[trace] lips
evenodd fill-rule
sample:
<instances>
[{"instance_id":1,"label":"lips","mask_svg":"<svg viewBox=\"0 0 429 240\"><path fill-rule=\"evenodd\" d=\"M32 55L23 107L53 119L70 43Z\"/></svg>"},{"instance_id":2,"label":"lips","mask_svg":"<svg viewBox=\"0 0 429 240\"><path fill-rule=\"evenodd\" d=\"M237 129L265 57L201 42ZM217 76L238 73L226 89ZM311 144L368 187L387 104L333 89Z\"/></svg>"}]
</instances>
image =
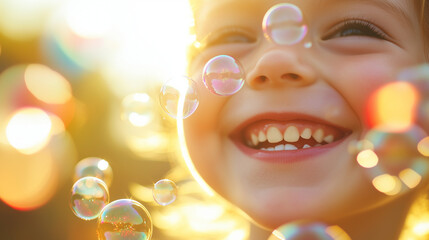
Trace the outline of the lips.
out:
<instances>
[{"instance_id":1,"label":"lips","mask_svg":"<svg viewBox=\"0 0 429 240\"><path fill-rule=\"evenodd\" d=\"M351 133L351 130L337 126L326 121L312 116L290 113L278 114L280 113L268 113L255 116L241 124L231 133L230 137L238 148L247 155L257 159L278 162L286 162L303 160L333 148L337 145Z\"/></svg>"}]
</instances>

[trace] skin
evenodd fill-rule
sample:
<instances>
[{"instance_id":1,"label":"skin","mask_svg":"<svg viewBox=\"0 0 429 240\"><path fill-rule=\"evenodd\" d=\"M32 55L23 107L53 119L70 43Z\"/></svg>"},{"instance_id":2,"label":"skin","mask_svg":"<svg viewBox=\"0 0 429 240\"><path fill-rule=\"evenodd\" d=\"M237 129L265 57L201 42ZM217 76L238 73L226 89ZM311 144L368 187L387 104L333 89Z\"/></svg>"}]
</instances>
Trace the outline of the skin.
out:
<instances>
[{"instance_id":1,"label":"skin","mask_svg":"<svg viewBox=\"0 0 429 240\"><path fill-rule=\"evenodd\" d=\"M200 104L196 112L184 121L186 139L189 152L196 169L209 186L221 196L240 208L260 227L271 230L285 223L297 220L321 221L341 225L353 239L397 239L407 211L414 197L413 192L393 198L376 191L362 169L356 163L355 156L348 152L350 142L358 140L370 129L367 123L365 110L369 95L385 83L392 81L401 69L425 62L421 29L414 5L409 0L323 0L317 1L311 0L287 1L300 7L309 30L303 42L312 42L312 48L306 48L301 44L279 46L264 38L261 25L264 14L272 6L286 1L234 0L198 1L195 14L197 40L204 44L192 58L189 67L190 76L197 82ZM285 162L267 162L252 157L242 152L231 139L230 135L239 125L257 114L278 113L284 114L299 113L316 117L333 125L346 129L351 132L341 142L323 152L303 161ZM226 97L215 95L205 88L201 76L204 66L209 59L220 54L227 54L239 60L247 74L243 88L236 94ZM361 32L350 34L336 28L347 19L359 19L370 23L386 35L384 40ZM256 230L252 238L259 239L267 234ZM230 25L241 31L227 30ZM393 8L379 2L388 2Z\"/></svg>"}]
</instances>

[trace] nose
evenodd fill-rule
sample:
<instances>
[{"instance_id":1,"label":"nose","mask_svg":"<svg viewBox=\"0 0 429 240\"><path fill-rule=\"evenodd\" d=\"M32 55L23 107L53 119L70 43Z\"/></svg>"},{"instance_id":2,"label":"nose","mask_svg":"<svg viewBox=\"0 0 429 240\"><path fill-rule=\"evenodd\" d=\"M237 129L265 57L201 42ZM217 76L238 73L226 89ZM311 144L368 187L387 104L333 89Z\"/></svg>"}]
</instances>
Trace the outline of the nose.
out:
<instances>
[{"instance_id":1,"label":"nose","mask_svg":"<svg viewBox=\"0 0 429 240\"><path fill-rule=\"evenodd\" d=\"M300 87L309 85L315 82L316 76L313 68L309 65L302 62L302 58L297 57L298 52L292 50L280 49L272 49L261 56L256 63L254 68L248 73L246 80L249 86L254 89L261 89L269 87L280 87L284 86L295 87Z\"/></svg>"}]
</instances>

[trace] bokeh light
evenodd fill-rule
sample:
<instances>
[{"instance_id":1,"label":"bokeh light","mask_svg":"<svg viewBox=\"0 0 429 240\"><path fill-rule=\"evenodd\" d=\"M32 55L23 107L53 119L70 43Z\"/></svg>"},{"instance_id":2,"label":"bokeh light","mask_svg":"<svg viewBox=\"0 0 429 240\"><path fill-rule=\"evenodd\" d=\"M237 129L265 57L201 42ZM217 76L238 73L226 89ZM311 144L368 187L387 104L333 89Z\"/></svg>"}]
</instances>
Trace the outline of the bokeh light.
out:
<instances>
[{"instance_id":1,"label":"bokeh light","mask_svg":"<svg viewBox=\"0 0 429 240\"><path fill-rule=\"evenodd\" d=\"M161 179L154 184L153 191L153 197L156 202L161 205L164 206L168 205L172 203L176 200L177 194L178 193L176 184L172 181L168 179Z\"/></svg>"},{"instance_id":2,"label":"bokeh light","mask_svg":"<svg viewBox=\"0 0 429 240\"><path fill-rule=\"evenodd\" d=\"M95 177L101 180L109 187L111 184L113 177L113 171L109 163L109 162L104 159L96 157L89 157L83 159L79 161L75 168L75 172L74 177L75 181L76 181L81 178L86 177Z\"/></svg>"},{"instance_id":3,"label":"bokeh light","mask_svg":"<svg viewBox=\"0 0 429 240\"><path fill-rule=\"evenodd\" d=\"M87 220L92 220L98 217L102 210L107 204L109 201L109 194L108 189L105 183L101 180L97 178L93 177L85 177L80 179L72 186L71 193L70 205L73 212L76 216L82 219Z\"/></svg>"},{"instance_id":4,"label":"bokeh light","mask_svg":"<svg viewBox=\"0 0 429 240\"><path fill-rule=\"evenodd\" d=\"M263 20L262 27L265 37L273 42L277 44L284 45L290 45L295 44L303 40L307 33L307 27L304 22L302 13L300 9L295 5L288 3L281 3L283 4L278 4L270 8L265 15Z\"/></svg>"},{"instance_id":5,"label":"bokeh light","mask_svg":"<svg viewBox=\"0 0 429 240\"><path fill-rule=\"evenodd\" d=\"M193 114L197 108L199 104L199 102L196 84L192 79L185 77L175 77L165 82L161 89L159 98L161 106L165 111L169 115L174 118L178 118L180 112L181 117L186 118ZM182 109L179 105L179 100L181 95L184 95L184 105Z\"/></svg>"},{"instance_id":6,"label":"bokeh light","mask_svg":"<svg viewBox=\"0 0 429 240\"><path fill-rule=\"evenodd\" d=\"M225 55L219 55L209 60L206 64L203 70L203 74L202 78L205 85L212 93L222 96L228 96L234 94L240 90L244 84L245 74L240 62L232 57Z\"/></svg>"},{"instance_id":7,"label":"bokeh light","mask_svg":"<svg viewBox=\"0 0 429 240\"><path fill-rule=\"evenodd\" d=\"M129 121L133 125L137 127L142 127L148 124L153 120L154 116L154 104L151 98L148 94L144 93L135 93L125 97L122 102L122 119Z\"/></svg>"},{"instance_id":8,"label":"bokeh light","mask_svg":"<svg viewBox=\"0 0 429 240\"><path fill-rule=\"evenodd\" d=\"M36 152L43 148L48 142L50 140L52 124L51 120L48 114L42 110L37 108L25 108L17 111L11 118L6 128L6 135L9 142L14 148L23 153L27 154L31 154Z\"/></svg>"},{"instance_id":9,"label":"bokeh light","mask_svg":"<svg viewBox=\"0 0 429 240\"><path fill-rule=\"evenodd\" d=\"M323 223L311 222L293 222L291 223L285 224L274 230L268 240L351 240L351 239L344 230L337 226L329 226Z\"/></svg>"},{"instance_id":10,"label":"bokeh light","mask_svg":"<svg viewBox=\"0 0 429 240\"><path fill-rule=\"evenodd\" d=\"M392 129L400 131L409 127L416 122L417 113L417 104L419 100L419 94L416 88L410 83L398 81L399 82L393 82L385 85L376 91L370 98L368 102L368 112L369 122L372 127L382 126L386 128L388 127Z\"/></svg>"},{"instance_id":11,"label":"bokeh light","mask_svg":"<svg viewBox=\"0 0 429 240\"><path fill-rule=\"evenodd\" d=\"M129 199L121 199L109 203L102 211L98 219L98 236L100 240L132 239L135 240L150 240L152 236L153 226L151 216L145 207L137 201Z\"/></svg>"},{"instance_id":12,"label":"bokeh light","mask_svg":"<svg viewBox=\"0 0 429 240\"><path fill-rule=\"evenodd\" d=\"M31 64L26 67L25 73L25 83L29 91L38 99L49 104L64 104L68 102L72 97L71 86L69 82L61 75L57 72L44 65L38 64Z\"/></svg>"}]
</instances>

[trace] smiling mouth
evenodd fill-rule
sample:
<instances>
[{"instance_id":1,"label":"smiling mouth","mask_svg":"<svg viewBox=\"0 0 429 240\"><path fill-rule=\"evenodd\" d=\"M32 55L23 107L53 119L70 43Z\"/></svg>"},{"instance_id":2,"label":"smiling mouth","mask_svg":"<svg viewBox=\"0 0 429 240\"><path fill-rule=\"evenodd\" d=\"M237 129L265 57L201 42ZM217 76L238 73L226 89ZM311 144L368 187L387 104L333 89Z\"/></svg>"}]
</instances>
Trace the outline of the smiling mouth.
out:
<instances>
[{"instance_id":1,"label":"smiling mouth","mask_svg":"<svg viewBox=\"0 0 429 240\"><path fill-rule=\"evenodd\" d=\"M260 120L245 127L241 133L241 140L247 147L263 151L288 151L312 148L321 146L333 143L343 138L347 135L347 132L340 129L328 125L305 120L278 121L272 120Z\"/></svg>"}]
</instances>

